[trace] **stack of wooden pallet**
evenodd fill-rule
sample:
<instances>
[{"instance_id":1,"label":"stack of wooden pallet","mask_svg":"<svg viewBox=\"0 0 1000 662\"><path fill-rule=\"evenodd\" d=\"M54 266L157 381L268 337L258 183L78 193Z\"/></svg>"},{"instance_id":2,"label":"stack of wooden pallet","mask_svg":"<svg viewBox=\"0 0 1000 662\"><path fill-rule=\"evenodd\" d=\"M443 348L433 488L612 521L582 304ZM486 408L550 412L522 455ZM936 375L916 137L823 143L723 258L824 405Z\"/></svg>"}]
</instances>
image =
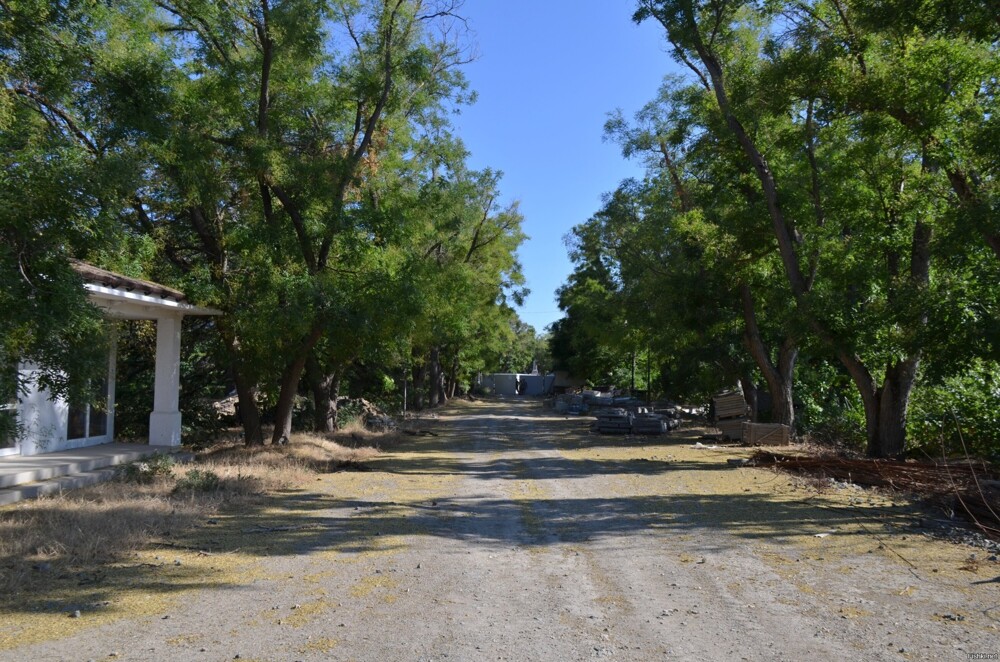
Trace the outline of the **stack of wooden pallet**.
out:
<instances>
[{"instance_id":1,"label":"stack of wooden pallet","mask_svg":"<svg viewBox=\"0 0 1000 662\"><path fill-rule=\"evenodd\" d=\"M632 422L632 434L657 435L664 434L669 431L668 423L664 416L658 414L645 412L641 412L636 414Z\"/></svg>"},{"instance_id":2,"label":"stack of wooden pallet","mask_svg":"<svg viewBox=\"0 0 1000 662\"><path fill-rule=\"evenodd\" d=\"M597 420L592 427L593 430L602 434L628 434L632 431L633 415L624 409L616 409L610 408L601 411L597 416Z\"/></svg>"},{"instance_id":3,"label":"stack of wooden pallet","mask_svg":"<svg viewBox=\"0 0 1000 662\"><path fill-rule=\"evenodd\" d=\"M742 440L742 424L747 421L747 405L741 393L733 392L726 392L713 397L713 406L715 418L715 425L721 432L724 438L735 440Z\"/></svg>"}]
</instances>

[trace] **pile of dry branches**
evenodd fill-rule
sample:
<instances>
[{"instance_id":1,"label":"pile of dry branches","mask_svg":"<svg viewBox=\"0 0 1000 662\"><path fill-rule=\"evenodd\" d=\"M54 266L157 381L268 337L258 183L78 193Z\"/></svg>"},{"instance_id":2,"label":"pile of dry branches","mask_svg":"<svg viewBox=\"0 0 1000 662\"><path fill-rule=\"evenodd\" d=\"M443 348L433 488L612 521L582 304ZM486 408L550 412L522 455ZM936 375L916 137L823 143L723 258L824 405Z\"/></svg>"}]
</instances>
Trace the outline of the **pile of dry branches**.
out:
<instances>
[{"instance_id":1,"label":"pile of dry branches","mask_svg":"<svg viewBox=\"0 0 1000 662\"><path fill-rule=\"evenodd\" d=\"M963 513L981 532L1000 540L1000 481L996 472L983 462L925 462L865 459L850 459L832 455L814 456L794 456L759 450L751 459L752 466L773 467L787 472L853 483L858 485L896 490L922 495L953 506L957 512Z\"/></svg>"}]
</instances>

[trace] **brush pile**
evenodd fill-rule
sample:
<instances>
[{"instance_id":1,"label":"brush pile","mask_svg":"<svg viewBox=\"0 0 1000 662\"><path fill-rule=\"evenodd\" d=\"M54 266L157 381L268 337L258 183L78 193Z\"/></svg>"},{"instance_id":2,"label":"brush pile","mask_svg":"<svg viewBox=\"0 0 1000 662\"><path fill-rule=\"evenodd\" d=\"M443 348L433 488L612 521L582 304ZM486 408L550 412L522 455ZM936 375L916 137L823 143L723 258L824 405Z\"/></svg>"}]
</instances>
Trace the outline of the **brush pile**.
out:
<instances>
[{"instance_id":1,"label":"brush pile","mask_svg":"<svg viewBox=\"0 0 1000 662\"><path fill-rule=\"evenodd\" d=\"M852 483L863 486L889 489L913 493L930 498L952 508L965 516L983 533L995 539L1000 539L1000 476L984 462L938 463L887 460L849 459L836 456L793 456L759 450L749 461L752 466L771 467L792 473Z\"/></svg>"}]
</instances>

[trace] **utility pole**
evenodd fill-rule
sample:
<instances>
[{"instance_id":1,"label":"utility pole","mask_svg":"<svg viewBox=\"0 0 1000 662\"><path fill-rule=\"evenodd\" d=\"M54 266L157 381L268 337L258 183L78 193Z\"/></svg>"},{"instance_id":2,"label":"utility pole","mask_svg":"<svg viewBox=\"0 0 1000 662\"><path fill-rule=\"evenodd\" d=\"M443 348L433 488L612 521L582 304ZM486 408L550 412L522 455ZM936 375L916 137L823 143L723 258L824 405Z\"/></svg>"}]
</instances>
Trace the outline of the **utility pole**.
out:
<instances>
[{"instance_id":1,"label":"utility pole","mask_svg":"<svg viewBox=\"0 0 1000 662\"><path fill-rule=\"evenodd\" d=\"M631 381L630 396L634 396L635 386L635 376L636 358L636 354L633 348L631 356Z\"/></svg>"},{"instance_id":2,"label":"utility pole","mask_svg":"<svg viewBox=\"0 0 1000 662\"><path fill-rule=\"evenodd\" d=\"M647 346L646 365L646 404L649 405L651 401L651 361L650 350Z\"/></svg>"}]
</instances>

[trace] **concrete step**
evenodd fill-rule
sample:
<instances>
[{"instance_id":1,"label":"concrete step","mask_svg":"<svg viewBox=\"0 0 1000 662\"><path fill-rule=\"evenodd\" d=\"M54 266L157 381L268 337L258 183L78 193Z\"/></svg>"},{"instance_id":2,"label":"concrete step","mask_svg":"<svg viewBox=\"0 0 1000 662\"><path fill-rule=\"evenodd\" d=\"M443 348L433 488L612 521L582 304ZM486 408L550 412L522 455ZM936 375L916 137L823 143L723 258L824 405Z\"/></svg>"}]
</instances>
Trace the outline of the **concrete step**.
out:
<instances>
[{"instance_id":1,"label":"concrete step","mask_svg":"<svg viewBox=\"0 0 1000 662\"><path fill-rule=\"evenodd\" d=\"M17 456L0 458L0 489L55 478L65 475L90 472L107 467L133 462L157 453L171 452L174 448L163 448L134 444L106 444L71 450L32 456Z\"/></svg>"},{"instance_id":2,"label":"concrete step","mask_svg":"<svg viewBox=\"0 0 1000 662\"><path fill-rule=\"evenodd\" d=\"M67 490L77 489L93 485L113 479L118 471L115 467L109 467L96 470L55 477L44 481L18 485L0 489L0 506L9 505L23 500L61 493Z\"/></svg>"},{"instance_id":3,"label":"concrete step","mask_svg":"<svg viewBox=\"0 0 1000 662\"><path fill-rule=\"evenodd\" d=\"M19 462L15 463L9 459L0 461L0 506L8 505L24 499L56 494L69 490L85 487L113 479L117 474L118 466L139 460L167 450L153 447L137 447L133 445L131 449L125 450L96 447L85 449L87 457L80 457L81 453L62 453L39 456L32 458L14 458ZM185 451L168 452L178 464L193 460L193 454Z\"/></svg>"}]
</instances>

